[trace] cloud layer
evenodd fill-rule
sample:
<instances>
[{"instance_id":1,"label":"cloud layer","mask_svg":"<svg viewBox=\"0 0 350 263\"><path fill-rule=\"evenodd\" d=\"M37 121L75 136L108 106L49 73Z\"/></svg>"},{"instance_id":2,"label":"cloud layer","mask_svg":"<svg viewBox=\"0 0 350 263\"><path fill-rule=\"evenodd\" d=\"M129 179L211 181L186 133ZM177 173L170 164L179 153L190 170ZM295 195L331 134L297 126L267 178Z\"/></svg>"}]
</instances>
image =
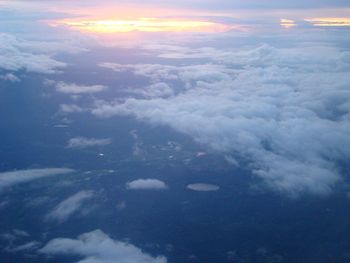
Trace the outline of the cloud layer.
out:
<instances>
[{"instance_id":1,"label":"cloud layer","mask_svg":"<svg viewBox=\"0 0 350 263\"><path fill-rule=\"evenodd\" d=\"M182 66L151 64L123 65L104 62L101 66L120 72L129 70L135 74L148 77L152 83L166 83L173 88L173 94L166 97L145 96L139 99L127 97L124 101L110 102L98 102L93 114L102 117L130 115L153 124L166 125L191 136L198 142L209 147L213 150L235 158L243 158L250 161L253 173L264 180L265 185L295 197L301 193L325 194L330 193L332 189L342 178L336 165L338 161L350 159L350 92L349 87L350 53L333 47L325 46L278 48L268 45L262 45L257 47L230 51L211 48L205 51L197 49L178 48L172 58L203 57L213 62L205 64ZM159 57L169 56L168 50L160 51ZM180 81L182 85L173 86L172 80Z\"/></svg>"}]
</instances>

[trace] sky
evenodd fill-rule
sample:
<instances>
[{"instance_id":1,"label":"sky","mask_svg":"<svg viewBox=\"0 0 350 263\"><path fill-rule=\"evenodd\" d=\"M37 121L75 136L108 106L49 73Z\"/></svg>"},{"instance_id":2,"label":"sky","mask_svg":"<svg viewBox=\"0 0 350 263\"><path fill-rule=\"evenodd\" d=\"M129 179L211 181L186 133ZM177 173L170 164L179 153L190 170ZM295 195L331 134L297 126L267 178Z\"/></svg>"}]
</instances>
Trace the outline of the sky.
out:
<instances>
[{"instance_id":1,"label":"sky","mask_svg":"<svg viewBox=\"0 0 350 263\"><path fill-rule=\"evenodd\" d=\"M327 197L336 193L349 194L347 190L349 173L350 143L350 2L345 0L331 1L326 0L292 1L233 0L151 1L93 1L0 0L0 88L6 90L35 78L45 92L41 92L40 97L62 99L52 118L60 118L59 127L68 127L76 116L88 116L100 122L112 123L118 119L128 118L151 127L167 127L172 131L188 137L205 150L191 157L196 158L208 154L219 154L230 167L245 168L256 181L251 188L276 193L293 201L306 196ZM99 229L74 237L53 239L40 249L33 242L27 247L47 255L66 254L66 246L71 247L71 254L84 255L86 262L112 262L111 258L124 253L128 255L124 262L167 262L163 256L155 257L143 253L138 247L114 239ZM0 170L0 190L30 181L59 174L69 174L84 167L65 167L59 162L56 167L40 167L40 163L34 163L41 168L25 167ZM57 204L45 217L46 222L64 223L98 195L95 191L81 189ZM70 138L59 146L66 151L81 151L112 146L115 139L91 131L90 136L70 133ZM124 182L123 188L134 191L168 191L173 185L155 178L141 178ZM141 156L143 144L136 131L130 131L133 155ZM220 191L218 185L194 184L204 191Z\"/></svg>"}]
</instances>

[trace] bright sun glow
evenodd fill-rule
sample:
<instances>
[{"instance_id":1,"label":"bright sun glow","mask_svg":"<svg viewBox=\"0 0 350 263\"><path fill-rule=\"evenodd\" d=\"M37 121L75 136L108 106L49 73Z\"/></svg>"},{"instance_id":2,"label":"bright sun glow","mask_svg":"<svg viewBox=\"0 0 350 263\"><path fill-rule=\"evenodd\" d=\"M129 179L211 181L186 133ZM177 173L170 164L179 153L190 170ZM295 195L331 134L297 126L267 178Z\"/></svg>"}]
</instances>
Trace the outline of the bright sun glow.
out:
<instances>
[{"instance_id":1,"label":"bright sun glow","mask_svg":"<svg viewBox=\"0 0 350 263\"><path fill-rule=\"evenodd\" d=\"M57 24L62 24L81 31L96 33L119 33L136 31L145 32L220 32L227 31L233 27L222 24L206 21L180 20L154 19L155 18L140 18L142 19L124 20L99 20L71 21L62 21Z\"/></svg>"},{"instance_id":2,"label":"bright sun glow","mask_svg":"<svg viewBox=\"0 0 350 263\"><path fill-rule=\"evenodd\" d=\"M304 20L311 23L315 26L330 27L341 27L350 26L350 18L345 18L327 17L325 18L314 18L306 19Z\"/></svg>"}]
</instances>

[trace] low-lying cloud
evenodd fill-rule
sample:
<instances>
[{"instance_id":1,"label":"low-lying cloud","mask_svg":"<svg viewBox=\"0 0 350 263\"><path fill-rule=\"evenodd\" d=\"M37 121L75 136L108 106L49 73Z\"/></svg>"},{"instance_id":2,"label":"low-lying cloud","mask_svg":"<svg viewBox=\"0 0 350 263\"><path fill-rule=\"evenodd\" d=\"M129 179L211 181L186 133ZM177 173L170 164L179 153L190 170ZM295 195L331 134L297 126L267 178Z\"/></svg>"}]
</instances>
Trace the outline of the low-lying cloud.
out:
<instances>
[{"instance_id":1,"label":"low-lying cloud","mask_svg":"<svg viewBox=\"0 0 350 263\"><path fill-rule=\"evenodd\" d=\"M68 83L60 81L61 82L56 83L55 87L58 92L68 94L76 94L74 95L81 94L87 94L98 93L103 91L107 89L109 87L102 85L79 85L75 83Z\"/></svg>"},{"instance_id":2,"label":"low-lying cloud","mask_svg":"<svg viewBox=\"0 0 350 263\"><path fill-rule=\"evenodd\" d=\"M191 184L187 185L187 189L194 191L205 192L214 192L219 190L221 188L217 185L201 183L194 183L196 184Z\"/></svg>"},{"instance_id":3,"label":"low-lying cloud","mask_svg":"<svg viewBox=\"0 0 350 263\"><path fill-rule=\"evenodd\" d=\"M55 73L66 66L66 63L58 61L53 58L51 54L43 53L38 53L37 50L38 46L43 47L43 42L33 42L21 40L14 36L9 34L0 33L0 69L11 71L25 70L31 72L49 74Z\"/></svg>"},{"instance_id":4,"label":"low-lying cloud","mask_svg":"<svg viewBox=\"0 0 350 263\"><path fill-rule=\"evenodd\" d=\"M19 252L28 251L32 251L40 248L41 244L40 242L36 241L33 241L17 246L6 248L5 251L14 253Z\"/></svg>"},{"instance_id":5,"label":"low-lying cloud","mask_svg":"<svg viewBox=\"0 0 350 263\"><path fill-rule=\"evenodd\" d=\"M15 75L12 73L6 73L8 74L0 75L0 79L3 80L11 82L20 82L20 78L19 78Z\"/></svg>"},{"instance_id":6,"label":"low-lying cloud","mask_svg":"<svg viewBox=\"0 0 350 263\"><path fill-rule=\"evenodd\" d=\"M47 220L54 221L60 223L64 222L68 219L73 215L79 212L82 207L86 202L94 197L94 192L92 191L85 191L85 190L77 193L69 197L63 201L58 204L46 217Z\"/></svg>"},{"instance_id":7,"label":"low-lying cloud","mask_svg":"<svg viewBox=\"0 0 350 263\"><path fill-rule=\"evenodd\" d=\"M178 131L192 136L196 141L232 158L244 158L251 162L251 169L254 174L261 178L266 186L292 196L297 196L302 193L329 194L342 177L337 165L338 161L348 160L350 156L350 92L349 88L350 52L329 46L282 48L277 48L267 45L262 45L255 48L244 48L232 51L211 49L203 55L207 59L212 54L211 63L185 66L137 64L127 65L104 63L100 66L120 72L126 70L148 77L152 83L162 82L167 83L175 79L183 83L181 88L174 89L174 96L164 97L127 98L123 101L109 102L98 102L92 113L99 117L130 116L153 124L167 125ZM187 58L188 48L182 53L178 48L179 58ZM202 51L192 51L199 57Z\"/></svg>"},{"instance_id":8,"label":"low-lying cloud","mask_svg":"<svg viewBox=\"0 0 350 263\"><path fill-rule=\"evenodd\" d=\"M112 140L109 138L104 138L100 139L96 138L75 137L70 139L67 144L67 148L86 148L91 147L104 146L108 145L112 143Z\"/></svg>"},{"instance_id":9,"label":"low-lying cloud","mask_svg":"<svg viewBox=\"0 0 350 263\"><path fill-rule=\"evenodd\" d=\"M41 169L36 169L20 170L16 171L4 172L0 173L0 191L4 188L27 182L45 177L70 173L75 171L74 170L66 168L45 168Z\"/></svg>"},{"instance_id":10,"label":"low-lying cloud","mask_svg":"<svg viewBox=\"0 0 350 263\"><path fill-rule=\"evenodd\" d=\"M164 182L157 179L137 179L126 184L126 188L129 190L164 190L168 189L168 187Z\"/></svg>"},{"instance_id":11,"label":"low-lying cloud","mask_svg":"<svg viewBox=\"0 0 350 263\"><path fill-rule=\"evenodd\" d=\"M130 244L112 239L110 237L100 230L96 230L91 232L80 235L77 239L63 238L58 238L52 240L42 248L39 251L40 253L52 256L53 255L74 255L83 257L78 263L137 263L166 263L167 259L162 256L154 257L145 253L140 249Z\"/></svg>"}]
</instances>

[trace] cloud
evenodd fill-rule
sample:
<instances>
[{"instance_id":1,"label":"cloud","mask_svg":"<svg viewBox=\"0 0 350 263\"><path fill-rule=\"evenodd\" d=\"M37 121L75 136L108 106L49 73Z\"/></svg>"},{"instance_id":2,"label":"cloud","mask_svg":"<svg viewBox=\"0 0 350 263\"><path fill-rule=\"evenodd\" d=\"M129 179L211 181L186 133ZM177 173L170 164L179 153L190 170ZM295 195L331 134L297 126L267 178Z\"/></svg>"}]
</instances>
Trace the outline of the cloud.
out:
<instances>
[{"instance_id":1,"label":"cloud","mask_svg":"<svg viewBox=\"0 0 350 263\"><path fill-rule=\"evenodd\" d=\"M168 189L168 186L162 181L155 179L137 179L126 184L126 188L129 190L164 190Z\"/></svg>"},{"instance_id":2,"label":"cloud","mask_svg":"<svg viewBox=\"0 0 350 263\"><path fill-rule=\"evenodd\" d=\"M144 144L142 140L139 136L136 130L132 130L131 132L130 130L130 135L132 136L134 141L132 149L133 155L136 157L143 157L147 154L143 146L144 146Z\"/></svg>"},{"instance_id":3,"label":"cloud","mask_svg":"<svg viewBox=\"0 0 350 263\"><path fill-rule=\"evenodd\" d=\"M13 229L12 232L5 233L0 235L0 237L1 239L9 241L10 245L11 244L16 240L20 240L21 239L30 237L29 233L28 233L25 231L17 229Z\"/></svg>"},{"instance_id":4,"label":"cloud","mask_svg":"<svg viewBox=\"0 0 350 263\"><path fill-rule=\"evenodd\" d=\"M167 261L165 257L161 256L157 257L153 257L145 253L140 249L130 244L114 240L100 230L96 230L91 232L80 235L77 239L62 238L52 239L49 243L39 250L40 253L50 255L75 255L84 257L83 259L78 261L78 263L116 263L114 262L123 263L166 263Z\"/></svg>"},{"instance_id":5,"label":"cloud","mask_svg":"<svg viewBox=\"0 0 350 263\"><path fill-rule=\"evenodd\" d=\"M77 105L73 104L61 104L60 106L60 110L58 110L62 113L80 113L86 111L85 109Z\"/></svg>"},{"instance_id":6,"label":"cloud","mask_svg":"<svg viewBox=\"0 0 350 263\"><path fill-rule=\"evenodd\" d=\"M22 237L29 237L30 235L25 231L18 229L13 229L13 233L17 236Z\"/></svg>"},{"instance_id":7,"label":"cloud","mask_svg":"<svg viewBox=\"0 0 350 263\"><path fill-rule=\"evenodd\" d=\"M16 37L12 35L8 34L0 33L0 69L11 71L25 70L29 72L42 73L47 74L56 73L60 69L66 66L66 64L62 62L56 60L51 57L51 55L44 53L39 53L34 50L36 45L32 43L28 46L28 41L20 40ZM42 43L38 43L36 44L42 46Z\"/></svg>"},{"instance_id":8,"label":"cloud","mask_svg":"<svg viewBox=\"0 0 350 263\"><path fill-rule=\"evenodd\" d=\"M85 202L89 200L94 197L94 192L92 191L81 191L60 202L46 217L46 219L57 222L61 223L65 221L70 217L75 214L81 209Z\"/></svg>"},{"instance_id":9,"label":"cloud","mask_svg":"<svg viewBox=\"0 0 350 263\"><path fill-rule=\"evenodd\" d=\"M144 88L140 89L133 90L134 93L141 95L147 98L167 97L169 97L173 95L174 93L173 89L167 84L163 82L158 82L160 83L155 83Z\"/></svg>"},{"instance_id":10,"label":"cloud","mask_svg":"<svg viewBox=\"0 0 350 263\"><path fill-rule=\"evenodd\" d=\"M70 94L86 94L98 93L103 91L107 89L109 87L102 85L78 85L74 83L66 83L61 81L56 84L56 90L61 93Z\"/></svg>"},{"instance_id":11,"label":"cloud","mask_svg":"<svg viewBox=\"0 0 350 263\"><path fill-rule=\"evenodd\" d=\"M41 169L35 169L21 170L8 172L4 172L0 173L0 190L6 187L9 187L18 184L27 182L45 177L69 173L74 172L74 170L66 168L45 168Z\"/></svg>"},{"instance_id":12,"label":"cloud","mask_svg":"<svg viewBox=\"0 0 350 263\"><path fill-rule=\"evenodd\" d=\"M6 248L5 247L5 251L14 253L15 252L30 251L38 249L41 245L41 243L36 241L32 241L25 244L17 246Z\"/></svg>"},{"instance_id":13,"label":"cloud","mask_svg":"<svg viewBox=\"0 0 350 263\"><path fill-rule=\"evenodd\" d=\"M158 64L122 64L106 62L104 63L100 63L99 66L105 68L110 69L116 72L124 72L129 70L133 70L134 74L142 76L149 77L154 81L159 81L162 79L168 80L171 79L177 79L178 77L175 73L176 73L177 67L175 66L164 65Z\"/></svg>"},{"instance_id":14,"label":"cloud","mask_svg":"<svg viewBox=\"0 0 350 263\"><path fill-rule=\"evenodd\" d=\"M190 190L197 191L208 192L217 191L221 188L219 186L211 184L199 183L195 183L197 184L191 184L187 185L187 188Z\"/></svg>"},{"instance_id":15,"label":"cloud","mask_svg":"<svg viewBox=\"0 0 350 263\"><path fill-rule=\"evenodd\" d=\"M18 77L11 73L6 73L8 74L0 75L0 79L1 79L12 82L20 82L20 79Z\"/></svg>"},{"instance_id":16,"label":"cloud","mask_svg":"<svg viewBox=\"0 0 350 263\"><path fill-rule=\"evenodd\" d=\"M164 81L182 80L187 83L186 87L189 87L190 83L196 81L200 81L215 82L223 80L231 80L231 76L226 75L234 72L226 67L216 64L207 64L184 66L179 67L179 66L156 64L128 64L124 65L115 63L101 63L99 66L110 69L116 72L121 72L131 70L136 75L142 76L150 78L151 82L154 83L151 87L147 87L142 90L143 95L150 98L155 97L168 97L172 95L175 90L169 91L171 86L163 82ZM179 51L180 58L192 58L192 56L185 53L181 54ZM216 57L219 53L223 58L227 56L227 54L223 54L218 52L208 53ZM202 58L202 53L198 53L197 58ZM158 89L165 90L165 92L156 92ZM155 96L159 93L163 96ZM165 89L164 84L168 86ZM207 52L205 56L209 56ZM182 49L178 50L182 52Z\"/></svg>"},{"instance_id":17,"label":"cloud","mask_svg":"<svg viewBox=\"0 0 350 263\"><path fill-rule=\"evenodd\" d=\"M100 146L104 146L108 145L112 143L112 140L108 138L99 139L95 138L75 137L77 138L71 138L68 142L67 147L70 148L84 148Z\"/></svg>"},{"instance_id":18,"label":"cloud","mask_svg":"<svg viewBox=\"0 0 350 263\"><path fill-rule=\"evenodd\" d=\"M101 65L119 71L128 70L136 74L148 77L151 82L170 82L174 79L181 82L171 97L126 98L122 101L99 102L91 112L97 116L103 117L120 116L133 116L137 119L158 125L167 125L180 132L191 136L199 143L208 147L212 150L229 156L242 158L250 161L250 168L255 175L262 179L266 186L291 196L297 196L303 193L320 194L329 194L342 179L342 175L339 170L338 162L348 160L350 156L350 94L348 86L350 79L350 52L335 47L318 45L278 48L265 44L253 48L245 46L235 50L223 50L211 49L206 52L194 49L190 54L187 48L184 52L178 49L179 57L186 58L186 54L195 55L199 58L202 52L207 59L211 57L211 63L185 66L138 64L134 65L106 64Z\"/></svg>"}]
</instances>

